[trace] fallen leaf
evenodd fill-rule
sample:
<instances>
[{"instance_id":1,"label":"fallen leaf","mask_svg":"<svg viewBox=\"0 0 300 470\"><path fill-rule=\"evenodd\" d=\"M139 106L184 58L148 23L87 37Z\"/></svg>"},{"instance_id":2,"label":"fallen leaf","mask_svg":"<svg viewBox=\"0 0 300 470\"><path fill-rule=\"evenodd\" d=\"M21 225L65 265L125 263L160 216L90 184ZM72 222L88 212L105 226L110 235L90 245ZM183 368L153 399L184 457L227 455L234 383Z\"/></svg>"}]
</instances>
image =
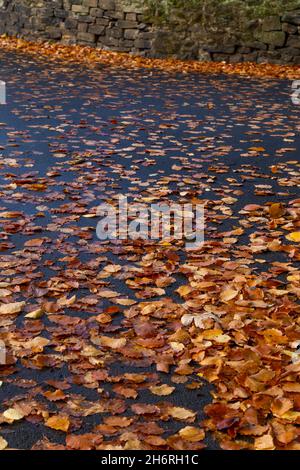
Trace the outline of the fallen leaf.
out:
<instances>
[{"instance_id":1,"label":"fallen leaf","mask_svg":"<svg viewBox=\"0 0 300 470\"><path fill-rule=\"evenodd\" d=\"M274 219L279 218L283 216L285 212L283 205L280 203L274 203L269 207L269 211L270 217Z\"/></svg>"},{"instance_id":2,"label":"fallen leaf","mask_svg":"<svg viewBox=\"0 0 300 470\"><path fill-rule=\"evenodd\" d=\"M160 396L167 396L171 394L172 394L175 389L175 387L169 386L165 384L164 384L160 386L154 386L150 387L150 391L155 395Z\"/></svg>"},{"instance_id":3,"label":"fallen leaf","mask_svg":"<svg viewBox=\"0 0 300 470\"><path fill-rule=\"evenodd\" d=\"M12 422L17 421L23 419L25 415L19 410L18 410L14 408L10 408L3 412L3 416L7 419Z\"/></svg>"},{"instance_id":4,"label":"fallen leaf","mask_svg":"<svg viewBox=\"0 0 300 470\"><path fill-rule=\"evenodd\" d=\"M20 313L25 305L25 302L23 301L21 302L17 302L5 304L2 304L0 307L0 314L2 315L6 315Z\"/></svg>"},{"instance_id":5,"label":"fallen leaf","mask_svg":"<svg viewBox=\"0 0 300 470\"><path fill-rule=\"evenodd\" d=\"M168 414L174 418L174 419L183 420L191 419L194 420L196 416L196 413L194 412L181 407L172 407L168 409Z\"/></svg>"},{"instance_id":6,"label":"fallen leaf","mask_svg":"<svg viewBox=\"0 0 300 470\"><path fill-rule=\"evenodd\" d=\"M221 301L225 303L235 298L239 293L240 292L232 288L228 288L221 291L220 297Z\"/></svg>"},{"instance_id":7,"label":"fallen leaf","mask_svg":"<svg viewBox=\"0 0 300 470\"><path fill-rule=\"evenodd\" d=\"M42 308L39 308L25 315L25 318L36 319L38 319L42 317L44 312Z\"/></svg>"},{"instance_id":8,"label":"fallen leaf","mask_svg":"<svg viewBox=\"0 0 300 470\"><path fill-rule=\"evenodd\" d=\"M273 438L270 434L266 434L266 435L259 437L255 439L254 446L256 450L274 450L275 448Z\"/></svg>"},{"instance_id":9,"label":"fallen leaf","mask_svg":"<svg viewBox=\"0 0 300 470\"><path fill-rule=\"evenodd\" d=\"M285 237L290 241L297 242L300 242L300 232L293 232L289 234Z\"/></svg>"},{"instance_id":10,"label":"fallen leaf","mask_svg":"<svg viewBox=\"0 0 300 470\"><path fill-rule=\"evenodd\" d=\"M1 435L0 437L0 451L3 450L8 447L8 443Z\"/></svg>"},{"instance_id":11,"label":"fallen leaf","mask_svg":"<svg viewBox=\"0 0 300 470\"><path fill-rule=\"evenodd\" d=\"M190 426L185 426L187 427L183 428L179 431L179 435L184 439L190 442L197 442L202 441L205 437L205 433L203 429L198 428Z\"/></svg>"},{"instance_id":12,"label":"fallen leaf","mask_svg":"<svg viewBox=\"0 0 300 470\"><path fill-rule=\"evenodd\" d=\"M46 426L51 428L52 429L67 432L69 428L70 424L69 418L67 416L57 415L58 416L53 416L48 419L47 420L45 423Z\"/></svg>"},{"instance_id":13,"label":"fallen leaf","mask_svg":"<svg viewBox=\"0 0 300 470\"><path fill-rule=\"evenodd\" d=\"M126 344L126 338L114 338L105 336L101 336L100 340L100 344L103 346L108 347L114 349L118 349L124 347Z\"/></svg>"}]
</instances>

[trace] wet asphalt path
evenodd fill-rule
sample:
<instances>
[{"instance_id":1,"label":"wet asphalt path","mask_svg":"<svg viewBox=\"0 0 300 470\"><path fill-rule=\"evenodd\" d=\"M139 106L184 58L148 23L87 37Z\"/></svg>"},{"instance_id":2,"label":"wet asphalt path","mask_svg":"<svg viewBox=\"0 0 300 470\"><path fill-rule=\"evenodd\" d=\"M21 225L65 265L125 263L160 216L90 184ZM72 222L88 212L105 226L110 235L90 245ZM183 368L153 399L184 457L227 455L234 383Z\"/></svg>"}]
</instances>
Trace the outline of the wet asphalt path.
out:
<instances>
[{"instance_id":1,"label":"wet asphalt path","mask_svg":"<svg viewBox=\"0 0 300 470\"><path fill-rule=\"evenodd\" d=\"M192 193L215 201L232 187L243 188L233 209L237 212L248 203L263 203L255 185L270 185L267 201L288 200L298 196L295 187L284 187L285 195L277 196L281 190L271 178L270 166L286 164L287 156L279 151L284 147L290 147L287 160L299 162L299 110L290 101L291 83L287 81L242 79L237 77L186 75L170 75L154 71L128 71L105 68L92 71L80 66L67 66L0 51L0 79L7 83L7 106L0 106L0 211L22 211L28 219L26 229L13 231L7 236L2 232L0 261L22 249L28 239L47 236L51 247L35 261L40 278L47 279L54 275L53 266L61 266L63 256L76 256L84 263L93 259L93 252L74 252L72 245L80 230L89 227L89 242L97 244L94 218L73 218L73 204L83 203L86 210L91 210L104 200L118 194L128 195L131 201L149 187L159 196L166 187L172 200L194 183L183 180L193 177L197 172L206 175ZM10 426L2 425L1 432L11 447L29 449L46 435L52 443L65 444L65 434L48 428L38 421L23 420ZM177 384L176 392L168 399L176 406L188 407L198 413L199 420L204 418L203 407L212 400L210 393L212 386L205 384L199 389L188 389L182 384ZM31 380L42 386L50 379L63 381L69 374L68 367L39 369L24 367L19 361L11 378ZM26 389L4 380L4 385L0 389L2 407L16 396L26 395ZM127 372L138 372L142 369L135 360L112 364L111 375L121 375ZM95 390L72 384L72 393L83 393L90 402L99 398ZM101 422L101 415L91 415L85 420L80 432L88 432ZM58 217L72 217L66 224L72 231L58 232L50 227ZM159 401L147 390L142 390L137 401L153 404ZM130 296L131 290L120 278L111 283L122 294ZM106 255L110 261L126 265L126 257L109 251ZM167 293L177 299L174 290L183 282L179 274L175 283ZM228 230L234 226L236 220L224 219L221 230ZM177 424L163 423L166 432L175 432ZM18 182L25 179L41 187L35 189ZM211 450L219 447L210 437L205 441ZM164 383L172 384L171 375L164 374ZM54 212L64 204L71 204L62 212ZM15 328L22 328L22 318L17 318ZM75 313L86 320L85 311ZM257 153L248 148L264 148ZM38 234L33 228L37 223L40 227ZM179 177L176 165L182 166ZM248 243L246 234L241 243ZM76 294L86 294L86 288ZM148 370L155 373L155 365ZM274 261L274 252L268 258Z\"/></svg>"}]
</instances>

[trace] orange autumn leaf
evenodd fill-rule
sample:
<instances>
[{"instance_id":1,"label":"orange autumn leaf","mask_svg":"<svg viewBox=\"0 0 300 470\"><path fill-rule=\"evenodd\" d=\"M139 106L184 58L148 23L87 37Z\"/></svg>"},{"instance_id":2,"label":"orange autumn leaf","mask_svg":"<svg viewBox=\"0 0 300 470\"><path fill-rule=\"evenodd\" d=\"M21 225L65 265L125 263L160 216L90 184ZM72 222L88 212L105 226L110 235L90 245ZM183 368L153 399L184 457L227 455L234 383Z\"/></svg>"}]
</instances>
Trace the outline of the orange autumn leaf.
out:
<instances>
[{"instance_id":1,"label":"orange autumn leaf","mask_svg":"<svg viewBox=\"0 0 300 470\"><path fill-rule=\"evenodd\" d=\"M265 435L257 438L256 437L254 444L254 448L257 450L273 450L276 448L275 447L272 435L268 434Z\"/></svg>"},{"instance_id":2,"label":"orange autumn leaf","mask_svg":"<svg viewBox=\"0 0 300 470\"><path fill-rule=\"evenodd\" d=\"M240 292L234 289L235 288L228 287L221 292L220 297L221 301L225 303L229 301L234 299L239 293Z\"/></svg>"},{"instance_id":3,"label":"orange autumn leaf","mask_svg":"<svg viewBox=\"0 0 300 470\"><path fill-rule=\"evenodd\" d=\"M179 431L179 435L184 439L190 442L197 442L202 441L205 437L205 433L203 429L198 428L191 426L185 426L187 427L183 428Z\"/></svg>"},{"instance_id":4,"label":"orange autumn leaf","mask_svg":"<svg viewBox=\"0 0 300 470\"><path fill-rule=\"evenodd\" d=\"M271 218L275 219L279 218L283 216L285 211L283 205L280 203L273 203L269 208L269 213Z\"/></svg>"},{"instance_id":5,"label":"orange autumn leaf","mask_svg":"<svg viewBox=\"0 0 300 470\"><path fill-rule=\"evenodd\" d=\"M286 234L286 238L290 241L300 243L300 232L293 232L287 235Z\"/></svg>"},{"instance_id":6,"label":"orange autumn leaf","mask_svg":"<svg viewBox=\"0 0 300 470\"><path fill-rule=\"evenodd\" d=\"M51 417L45 422L46 426L52 429L61 431L66 432L67 432L70 426L70 422L68 416L58 415L57 416L53 416Z\"/></svg>"}]
</instances>

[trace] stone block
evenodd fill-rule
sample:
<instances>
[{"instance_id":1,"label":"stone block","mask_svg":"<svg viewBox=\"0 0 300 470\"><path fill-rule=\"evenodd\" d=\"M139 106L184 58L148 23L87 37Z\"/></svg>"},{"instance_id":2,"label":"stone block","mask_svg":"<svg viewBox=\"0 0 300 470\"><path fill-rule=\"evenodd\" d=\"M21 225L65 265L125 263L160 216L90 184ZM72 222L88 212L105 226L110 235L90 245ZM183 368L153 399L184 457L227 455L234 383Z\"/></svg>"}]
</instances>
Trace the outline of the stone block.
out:
<instances>
[{"instance_id":1,"label":"stone block","mask_svg":"<svg viewBox=\"0 0 300 470\"><path fill-rule=\"evenodd\" d=\"M282 27L281 21L279 16L271 16L265 18L262 23L262 30L267 32L272 31L281 31Z\"/></svg>"},{"instance_id":2,"label":"stone block","mask_svg":"<svg viewBox=\"0 0 300 470\"><path fill-rule=\"evenodd\" d=\"M213 61L220 62L229 62L230 55L229 54L225 54L214 53L212 54L213 60Z\"/></svg>"},{"instance_id":3,"label":"stone block","mask_svg":"<svg viewBox=\"0 0 300 470\"><path fill-rule=\"evenodd\" d=\"M58 10L54 10L54 16L58 18L63 19L67 18L68 14L66 10L60 9L56 9Z\"/></svg>"},{"instance_id":4,"label":"stone block","mask_svg":"<svg viewBox=\"0 0 300 470\"><path fill-rule=\"evenodd\" d=\"M94 22L94 18L88 15L80 15L79 20L81 22L88 23L92 23Z\"/></svg>"},{"instance_id":5,"label":"stone block","mask_svg":"<svg viewBox=\"0 0 300 470\"><path fill-rule=\"evenodd\" d=\"M72 5L72 11L75 13L86 15L89 13L89 7L88 7L81 5Z\"/></svg>"},{"instance_id":6,"label":"stone block","mask_svg":"<svg viewBox=\"0 0 300 470\"><path fill-rule=\"evenodd\" d=\"M285 22L290 23L296 25L300 25L300 10L296 10L294 11L288 12L282 16L282 22Z\"/></svg>"},{"instance_id":7,"label":"stone block","mask_svg":"<svg viewBox=\"0 0 300 470\"><path fill-rule=\"evenodd\" d=\"M96 37L94 34L86 32L79 32L77 36L78 40L81 41L89 43L95 43Z\"/></svg>"},{"instance_id":8,"label":"stone block","mask_svg":"<svg viewBox=\"0 0 300 470\"><path fill-rule=\"evenodd\" d=\"M243 57L242 54L236 53L229 56L229 62L232 63L240 63L243 61Z\"/></svg>"},{"instance_id":9,"label":"stone block","mask_svg":"<svg viewBox=\"0 0 300 470\"><path fill-rule=\"evenodd\" d=\"M50 39L54 39L57 40L61 39L62 35L62 31L58 28L52 27L54 28L50 27L46 29L47 34Z\"/></svg>"},{"instance_id":10,"label":"stone block","mask_svg":"<svg viewBox=\"0 0 300 470\"><path fill-rule=\"evenodd\" d=\"M286 44L288 47L292 47L295 48L300 49L300 36L298 35L294 35L296 36L290 35L292 36L289 36Z\"/></svg>"},{"instance_id":11,"label":"stone block","mask_svg":"<svg viewBox=\"0 0 300 470\"><path fill-rule=\"evenodd\" d=\"M295 25L294 25L287 23L282 23L282 30L288 34L297 34L298 30L298 27Z\"/></svg>"},{"instance_id":12,"label":"stone block","mask_svg":"<svg viewBox=\"0 0 300 470\"><path fill-rule=\"evenodd\" d=\"M106 10L114 10L116 5L114 0L98 0L98 6L103 9Z\"/></svg>"},{"instance_id":13,"label":"stone block","mask_svg":"<svg viewBox=\"0 0 300 470\"><path fill-rule=\"evenodd\" d=\"M83 6L90 7L97 7L98 5L98 0L83 0Z\"/></svg>"},{"instance_id":14,"label":"stone block","mask_svg":"<svg viewBox=\"0 0 300 470\"><path fill-rule=\"evenodd\" d=\"M105 29L105 26L101 25L93 24L88 26L88 32L96 35L100 35L104 33Z\"/></svg>"},{"instance_id":15,"label":"stone block","mask_svg":"<svg viewBox=\"0 0 300 470\"><path fill-rule=\"evenodd\" d=\"M127 39L132 40L136 39L138 32L138 30L136 29L126 29L124 32L124 38ZM141 39L140 37L139 39Z\"/></svg>"},{"instance_id":16,"label":"stone block","mask_svg":"<svg viewBox=\"0 0 300 470\"><path fill-rule=\"evenodd\" d=\"M99 8L91 8L90 11L90 16L98 18L102 18L104 13L104 10Z\"/></svg>"},{"instance_id":17,"label":"stone block","mask_svg":"<svg viewBox=\"0 0 300 470\"><path fill-rule=\"evenodd\" d=\"M143 39L139 39L139 38L134 41L134 47L135 47L139 49L150 49L152 44L150 40Z\"/></svg>"},{"instance_id":18,"label":"stone block","mask_svg":"<svg viewBox=\"0 0 300 470\"><path fill-rule=\"evenodd\" d=\"M106 26L109 25L110 21L106 18L97 18L96 20L96 24L102 25Z\"/></svg>"},{"instance_id":19,"label":"stone block","mask_svg":"<svg viewBox=\"0 0 300 470\"><path fill-rule=\"evenodd\" d=\"M76 19L70 17L66 19L65 24L66 29L73 30L77 28L78 22Z\"/></svg>"},{"instance_id":20,"label":"stone block","mask_svg":"<svg viewBox=\"0 0 300 470\"><path fill-rule=\"evenodd\" d=\"M78 31L78 32L82 32L83 33L87 32L88 26L88 24L87 23L83 23L79 22L77 27Z\"/></svg>"},{"instance_id":21,"label":"stone block","mask_svg":"<svg viewBox=\"0 0 300 470\"><path fill-rule=\"evenodd\" d=\"M256 51L254 51L248 54L243 54L243 61L246 62L256 62L258 57L258 54L260 54Z\"/></svg>"},{"instance_id":22,"label":"stone block","mask_svg":"<svg viewBox=\"0 0 300 470\"><path fill-rule=\"evenodd\" d=\"M237 48L233 45L215 45L213 46L208 46L204 48L211 53L232 54L235 52L235 48Z\"/></svg>"},{"instance_id":23,"label":"stone block","mask_svg":"<svg viewBox=\"0 0 300 470\"><path fill-rule=\"evenodd\" d=\"M272 31L268 32L261 32L258 37L263 43L276 47L283 47L285 43L286 39L286 33L282 31Z\"/></svg>"},{"instance_id":24,"label":"stone block","mask_svg":"<svg viewBox=\"0 0 300 470\"><path fill-rule=\"evenodd\" d=\"M126 13L125 16L126 21L131 21L136 22L137 20L137 14L135 13Z\"/></svg>"},{"instance_id":25,"label":"stone block","mask_svg":"<svg viewBox=\"0 0 300 470\"><path fill-rule=\"evenodd\" d=\"M123 29L135 29L140 27L140 25L139 23L135 21L119 20L118 19L117 26Z\"/></svg>"}]
</instances>

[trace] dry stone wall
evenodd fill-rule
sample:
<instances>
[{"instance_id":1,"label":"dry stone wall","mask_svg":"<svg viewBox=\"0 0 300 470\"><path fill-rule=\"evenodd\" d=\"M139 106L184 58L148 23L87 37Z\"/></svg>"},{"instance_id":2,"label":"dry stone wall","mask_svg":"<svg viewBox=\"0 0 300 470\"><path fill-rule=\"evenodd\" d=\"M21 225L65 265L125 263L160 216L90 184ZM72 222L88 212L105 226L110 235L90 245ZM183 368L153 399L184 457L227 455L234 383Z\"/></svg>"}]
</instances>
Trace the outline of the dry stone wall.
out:
<instances>
[{"instance_id":1,"label":"dry stone wall","mask_svg":"<svg viewBox=\"0 0 300 470\"><path fill-rule=\"evenodd\" d=\"M172 18L168 26L158 26L146 21L143 12L124 0L0 0L0 33L32 40L45 40L58 41L65 44L82 44L109 50L126 52L151 57L175 57L186 59L238 62L246 61L291 64L300 64L300 6L281 15L273 15L243 23L242 27L231 30L225 29L212 31L186 11Z\"/></svg>"}]
</instances>

